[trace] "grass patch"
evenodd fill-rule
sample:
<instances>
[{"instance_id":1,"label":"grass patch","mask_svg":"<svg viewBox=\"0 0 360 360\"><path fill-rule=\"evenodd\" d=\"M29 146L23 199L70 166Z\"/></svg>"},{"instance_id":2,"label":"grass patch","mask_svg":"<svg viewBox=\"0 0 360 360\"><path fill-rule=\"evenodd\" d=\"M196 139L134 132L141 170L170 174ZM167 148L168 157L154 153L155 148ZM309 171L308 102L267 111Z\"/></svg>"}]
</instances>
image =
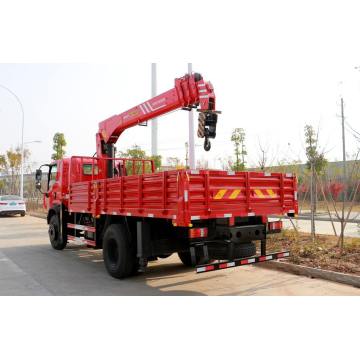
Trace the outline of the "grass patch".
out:
<instances>
[{"instance_id":1,"label":"grass patch","mask_svg":"<svg viewBox=\"0 0 360 360\"><path fill-rule=\"evenodd\" d=\"M291 255L286 261L297 264L323 269L360 275L360 239L356 238L345 238L343 253L337 245L338 238L332 235L317 235L314 242L311 239L311 235L307 233L296 232L295 230L285 230L278 234L270 235L267 242L267 248L268 252L275 252L285 250L290 250Z\"/></svg>"}]
</instances>

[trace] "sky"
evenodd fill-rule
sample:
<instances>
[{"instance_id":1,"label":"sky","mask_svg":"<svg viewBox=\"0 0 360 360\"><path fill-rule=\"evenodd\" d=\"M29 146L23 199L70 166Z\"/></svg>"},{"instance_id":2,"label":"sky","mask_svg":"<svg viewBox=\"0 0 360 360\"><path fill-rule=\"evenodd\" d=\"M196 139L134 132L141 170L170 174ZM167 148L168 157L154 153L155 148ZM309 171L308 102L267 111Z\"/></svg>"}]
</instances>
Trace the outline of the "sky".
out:
<instances>
[{"instance_id":1,"label":"sky","mask_svg":"<svg viewBox=\"0 0 360 360\"><path fill-rule=\"evenodd\" d=\"M359 145L350 126L360 134L360 72L354 68L360 65L360 57L358 12L346 2L311 3L304 2L291 6L286 2L263 3L259 9L254 1L254 5L241 5L236 10L225 3L217 12L213 29L206 34L212 36L213 48L203 46L201 36L196 39L199 49L204 48L201 56L190 46L174 44L174 34L161 33L161 41L167 45L160 51L144 57L121 54L99 57L89 52L79 55L76 51L66 56L55 52L51 42L47 42L46 51L56 55L27 56L24 47L20 55L0 57L9 61L0 64L0 84L10 88L21 99L25 114L24 142L42 141L25 145L30 149L33 167L49 162L52 152L52 138L55 132L63 132L67 141L66 155L93 155L95 151L95 136L99 122L113 115L118 114L150 98L151 90L151 62L157 62L158 78L158 94L174 87L174 78L185 75L188 60L193 63L193 70L199 72L214 85L217 101L217 108L222 111L218 121L217 138L213 140L211 152L205 152L202 147L203 140L196 138L196 160L208 160L210 168L221 166L219 159L233 155L233 146L230 140L232 129L240 127L245 129L248 167L256 165L260 157L260 146L266 150L269 162L305 160L303 133L305 124L310 124L319 130L319 143L329 160L340 160L342 156L340 110L340 96L344 97L346 122L346 148L349 159L353 156ZM158 147L164 161L169 157L185 158L185 143L188 139L188 114L184 111L177 111L158 119ZM0 87L0 154L21 143L21 115L19 107L12 95ZM146 127L136 127L123 132L117 144L117 150L125 150L136 143L150 154L151 142L151 123ZM182 56L168 57L173 49L182 50ZM101 46L108 45L105 38ZM16 33L12 40L18 41Z\"/></svg>"}]
</instances>

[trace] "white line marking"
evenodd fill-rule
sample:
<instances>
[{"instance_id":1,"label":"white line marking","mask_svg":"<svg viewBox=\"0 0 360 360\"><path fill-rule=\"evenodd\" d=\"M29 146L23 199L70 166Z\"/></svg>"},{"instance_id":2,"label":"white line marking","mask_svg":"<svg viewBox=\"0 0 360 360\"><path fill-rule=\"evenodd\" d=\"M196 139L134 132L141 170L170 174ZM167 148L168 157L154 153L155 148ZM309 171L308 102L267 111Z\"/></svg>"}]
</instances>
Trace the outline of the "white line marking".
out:
<instances>
[{"instance_id":1,"label":"white line marking","mask_svg":"<svg viewBox=\"0 0 360 360\"><path fill-rule=\"evenodd\" d=\"M149 102L146 102L147 105L150 109L152 112L154 110Z\"/></svg>"},{"instance_id":2,"label":"white line marking","mask_svg":"<svg viewBox=\"0 0 360 360\"><path fill-rule=\"evenodd\" d=\"M141 109L144 115L145 113L146 115L146 112L143 107L141 103L139 106Z\"/></svg>"}]
</instances>

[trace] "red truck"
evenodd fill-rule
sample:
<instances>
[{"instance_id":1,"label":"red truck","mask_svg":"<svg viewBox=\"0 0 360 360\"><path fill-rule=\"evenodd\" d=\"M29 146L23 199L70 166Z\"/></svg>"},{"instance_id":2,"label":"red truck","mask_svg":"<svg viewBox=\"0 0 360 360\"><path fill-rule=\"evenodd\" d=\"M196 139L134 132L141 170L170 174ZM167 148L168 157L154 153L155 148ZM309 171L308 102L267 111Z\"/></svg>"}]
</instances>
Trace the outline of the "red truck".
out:
<instances>
[{"instance_id":1,"label":"red truck","mask_svg":"<svg viewBox=\"0 0 360 360\"><path fill-rule=\"evenodd\" d=\"M177 253L183 265L196 267L196 272L200 273L271 260L289 256L289 251L266 254L267 234L281 231L281 221L268 222L269 215L282 215L295 216L298 210L296 177L292 174L257 172L242 172L211 170L175 170L156 172L153 160L116 158L114 145L124 130L179 108L189 110L196 107L199 112L199 123L198 136L204 138L204 149L210 151L210 139L216 136L217 117L220 112L216 110L214 90L210 82L205 82L200 74L194 73L175 80L175 87L125 112L101 122L96 137L97 150L96 157L75 156L41 166L36 172L36 188L43 192L51 245L56 250L63 250L69 241L102 249L105 266L110 275L116 278L125 278L145 269L148 262ZM42 191L42 167L48 167L46 191ZM260 242L260 254L256 249L256 241Z\"/></svg>"}]
</instances>

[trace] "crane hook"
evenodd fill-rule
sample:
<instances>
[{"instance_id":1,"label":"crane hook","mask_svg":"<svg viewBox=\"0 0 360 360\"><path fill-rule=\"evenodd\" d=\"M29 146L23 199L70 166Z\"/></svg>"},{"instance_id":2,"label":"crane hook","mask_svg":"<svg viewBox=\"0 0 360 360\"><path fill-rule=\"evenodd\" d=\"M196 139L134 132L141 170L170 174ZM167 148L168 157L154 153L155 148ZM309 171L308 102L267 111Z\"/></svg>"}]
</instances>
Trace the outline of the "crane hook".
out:
<instances>
[{"instance_id":1,"label":"crane hook","mask_svg":"<svg viewBox=\"0 0 360 360\"><path fill-rule=\"evenodd\" d=\"M204 149L205 151L209 151L211 148L211 144L210 140L206 137L204 143Z\"/></svg>"}]
</instances>

